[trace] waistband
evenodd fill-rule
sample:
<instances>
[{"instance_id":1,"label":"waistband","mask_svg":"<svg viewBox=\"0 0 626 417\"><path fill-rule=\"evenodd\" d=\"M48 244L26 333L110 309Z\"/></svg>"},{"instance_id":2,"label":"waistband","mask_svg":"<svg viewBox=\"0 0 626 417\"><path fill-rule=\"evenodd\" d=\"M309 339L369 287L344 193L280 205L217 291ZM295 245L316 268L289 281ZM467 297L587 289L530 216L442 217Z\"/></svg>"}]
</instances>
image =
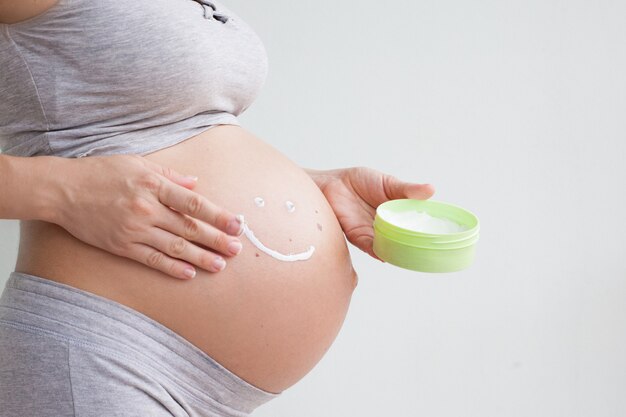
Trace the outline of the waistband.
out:
<instances>
[{"instance_id":1,"label":"waistband","mask_svg":"<svg viewBox=\"0 0 626 417\"><path fill-rule=\"evenodd\" d=\"M233 410L232 416L250 413L259 406L280 395L265 391L247 382L227 369L183 337L156 321L139 312L119 303L74 287L29 274L13 271L10 275L5 288L0 297L0 322L19 324L64 339L82 340L126 352L193 394L212 403L216 402Z\"/></svg>"}]
</instances>

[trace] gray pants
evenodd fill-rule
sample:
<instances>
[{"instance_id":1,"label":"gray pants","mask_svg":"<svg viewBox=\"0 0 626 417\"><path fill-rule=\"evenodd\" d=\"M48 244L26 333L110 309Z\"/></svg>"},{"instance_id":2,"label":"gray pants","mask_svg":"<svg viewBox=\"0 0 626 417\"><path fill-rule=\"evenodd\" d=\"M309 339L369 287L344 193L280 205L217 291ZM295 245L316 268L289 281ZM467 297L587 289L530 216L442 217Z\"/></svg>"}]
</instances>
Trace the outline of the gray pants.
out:
<instances>
[{"instance_id":1,"label":"gray pants","mask_svg":"<svg viewBox=\"0 0 626 417\"><path fill-rule=\"evenodd\" d=\"M0 299L0 417L52 417L75 416L85 417L134 416L148 417L171 416L247 417L254 409L279 395L259 389L229 371L178 334L144 315L121 304L73 287L28 274L12 272Z\"/></svg>"}]
</instances>

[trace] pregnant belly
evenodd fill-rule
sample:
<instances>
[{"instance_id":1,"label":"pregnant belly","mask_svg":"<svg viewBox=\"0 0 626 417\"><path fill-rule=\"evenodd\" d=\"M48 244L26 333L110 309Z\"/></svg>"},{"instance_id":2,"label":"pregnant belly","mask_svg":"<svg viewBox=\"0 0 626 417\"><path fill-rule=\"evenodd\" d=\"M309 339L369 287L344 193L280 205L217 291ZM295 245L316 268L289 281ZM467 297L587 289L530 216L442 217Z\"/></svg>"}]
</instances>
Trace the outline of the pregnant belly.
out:
<instances>
[{"instance_id":1,"label":"pregnant belly","mask_svg":"<svg viewBox=\"0 0 626 417\"><path fill-rule=\"evenodd\" d=\"M250 229L258 240L256 245L245 235L240 236L244 249L236 257L225 257L228 266L220 272L213 273L197 267L198 274L191 281L173 278L133 260L111 254L81 242L57 225L39 221L23 221L17 270L64 283L108 298L135 309L175 331L243 379L266 391L279 392L293 385L313 368L335 339L344 320L357 279L342 230L329 204L317 186L303 170L275 149L243 128L235 125L219 125L176 145L148 154L146 158L183 173L197 175L199 179L194 191L235 213L243 214ZM284 254L305 252L313 245L314 251L307 260L287 261L277 259L258 247L259 243L271 250Z\"/></svg>"}]
</instances>

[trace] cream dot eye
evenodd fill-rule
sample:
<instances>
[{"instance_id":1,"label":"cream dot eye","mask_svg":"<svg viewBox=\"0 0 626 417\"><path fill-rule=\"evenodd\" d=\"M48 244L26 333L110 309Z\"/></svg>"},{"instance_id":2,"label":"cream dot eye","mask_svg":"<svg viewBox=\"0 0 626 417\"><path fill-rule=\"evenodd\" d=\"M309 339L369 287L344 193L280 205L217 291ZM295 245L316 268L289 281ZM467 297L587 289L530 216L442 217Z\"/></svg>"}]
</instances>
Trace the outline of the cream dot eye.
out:
<instances>
[{"instance_id":1,"label":"cream dot eye","mask_svg":"<svg viewBox=\"0 0 626 417\"><path fill-rule=\"evenodd\" d=\"M290 201L286 201L285 204L286 207L288 212L290 212L290 213L295 211L295 207L294 203Z\"/></svg>"},{"instance_id":2,"label":"cream dot eye","mask_svg":"<svg viewBox=\"0 0 626 417\"><path fill-rule=\"evenodd\" d=\"M254 200L256 205L259 207L263 207L265 204L265 202L263 198L261 197L256 197Z\"/></svg>"}]
</instances>

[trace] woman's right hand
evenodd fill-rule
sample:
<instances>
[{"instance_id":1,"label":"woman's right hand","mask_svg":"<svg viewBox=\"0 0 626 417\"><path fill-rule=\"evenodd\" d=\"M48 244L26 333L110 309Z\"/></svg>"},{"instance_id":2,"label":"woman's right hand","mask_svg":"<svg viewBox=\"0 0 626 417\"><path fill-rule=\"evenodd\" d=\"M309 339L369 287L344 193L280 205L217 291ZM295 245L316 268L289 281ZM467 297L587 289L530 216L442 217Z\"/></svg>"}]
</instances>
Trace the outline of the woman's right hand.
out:
<instances>
[{"instance_id":1,"label":"woman's right hand","mask_svg":"<svg viewBox=\"0 0 626 417\"><path fill-rule=\"evenodd\" d=\"M161 166L139 155L111 155L80 158L64 159L58 171L53 174L59 178L55 192L55 212L51 220L82 241L111 253L132 259L177 278L186 279L196 276L193 265L218 273L225 265L225 259L213 251L204 249L191 242L197 242L220 253L231 256L236 255L241 249L241 243L236 236L240 236L243 229L235 214L212 203L203 196L190 190L195 186L195 181L167 167ZM185 275L185 270L191 270L193 275Z\"/></svg>"}]
</instances>

